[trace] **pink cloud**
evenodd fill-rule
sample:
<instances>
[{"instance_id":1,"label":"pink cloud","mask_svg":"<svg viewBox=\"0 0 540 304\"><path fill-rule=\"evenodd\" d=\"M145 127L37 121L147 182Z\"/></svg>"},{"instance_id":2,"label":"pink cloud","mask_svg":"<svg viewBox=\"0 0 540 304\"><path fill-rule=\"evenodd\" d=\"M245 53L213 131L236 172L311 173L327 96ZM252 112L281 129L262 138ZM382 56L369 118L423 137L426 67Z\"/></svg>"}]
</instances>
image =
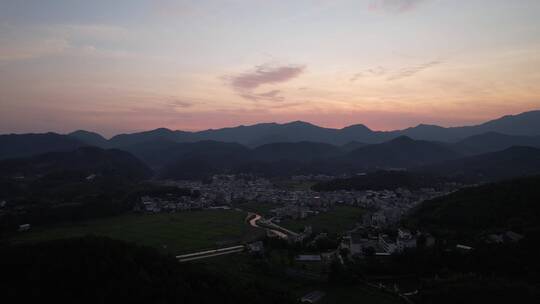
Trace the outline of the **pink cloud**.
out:
<instances>
[{"instance_id":1,"label":"pink cloud","mask_svg":"<svg viewBox=\"0 0 540 304\"><path fill-rule=\"evenodd\" d=\"M272 67L264 65L256 67L255 71L245 73L232 77L231 84L234 88L241 89L254 89L264 84L271 84L289 81L304 72L305 67L296 65L290 66Z\"/></svg>"},{"instance_id":2,"label":"pink cloud","mask_svg":"<svg viewBox=\"0 0 540 304\"><path fill-rule=\"evenodd\" d=\"M253 91L262 85L282 83L289 81L297 77L303 73L305 69L305 66L299 65L275 66L267 65L259 65L252 71L242 73L237 75L224 77L226 78L233 89L243 98L255 101L262 100L279 101L283 101L284 97L280 95L280 90L272 90L267 92L259 93Z\"/></svg>"}]
</instances>

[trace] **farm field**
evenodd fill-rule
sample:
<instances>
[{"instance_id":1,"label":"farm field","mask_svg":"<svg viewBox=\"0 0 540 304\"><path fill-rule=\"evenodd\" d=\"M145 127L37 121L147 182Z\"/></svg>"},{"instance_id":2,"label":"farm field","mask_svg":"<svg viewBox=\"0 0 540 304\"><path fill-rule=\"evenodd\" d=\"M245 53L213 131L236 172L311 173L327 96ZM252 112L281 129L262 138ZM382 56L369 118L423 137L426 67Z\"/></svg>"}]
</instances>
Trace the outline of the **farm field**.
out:
<instances>
[{"instance_id":1,"label":"farm field","mask_svg":"<svg viewBox=\"0 0 540 304\"><path fill-rule=\"evenodd\" d=\"M363 209L349 206L339 206L333 210L303 219L295 220L290 219L282 221L279 225L296 232L300 232L306 226L311 225L314 232L342 233L355 227L355 223L359 222L364 211Z\"/></svg>"},{"instance_id":2,"label":"farm field","mask_svg":"<svg viewBox=\"0 0 540 304\"><path fill-rule=\"evenodd\" d=\"M11 239L14 243L29 242L34 242L90 235L99 235L157 248L163 252L175 254L197 250L225 246L251 240L260 235L264 231L251 227L245 223L246 213L232 210L205 210L199 211L165 214L132 214L113 217L46 227L37 227L31 231L14 235Z\"/></svg>"}]
</instances>

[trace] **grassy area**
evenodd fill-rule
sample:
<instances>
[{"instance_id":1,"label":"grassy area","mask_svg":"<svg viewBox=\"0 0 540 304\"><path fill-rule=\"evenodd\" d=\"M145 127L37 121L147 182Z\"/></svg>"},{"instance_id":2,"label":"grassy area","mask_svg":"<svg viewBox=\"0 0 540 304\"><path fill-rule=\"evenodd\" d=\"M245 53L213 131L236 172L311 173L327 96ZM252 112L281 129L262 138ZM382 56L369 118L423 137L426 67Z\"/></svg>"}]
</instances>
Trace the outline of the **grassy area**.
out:
<instances>
[{"instance_id":1,"label":"grassy area","mask_svg":"<svg viewBox=\"0 0 540 304\"><path fill-rule=\"evenodd\" d=\"M244 222L247 213L229 210L206 210L200 211L177 213L172 214L138 215L133 214L76 223L66 224L49 227L36 228L29 232L17 234L13 237L13 242L34 242L81 236L90 234L107 236L113 238L132 242L157 248L163 251L174 254L227 245L249 240L264 232L260 229L252 228Z\"/></svg>"},{"instance_id":2,"label":"grassy area","mask_svg":"<svg viewBox=\"0 0 540 304\"><path fill-rule=\"evenodd\" d=\"M286 228L297 232L303 230L304 226L311 225L314 231L333 233L341 233L347 230L354 228L355 223L359 222L364 211L363 209L349 206L342 206L334 208L334 210L304 219L300 220L295 220L289 219L281 222L280 225Z\"/></svg>"},{"instance_id":3,"label":"grassy area","mask_svg":"<svg viewBox=\"0 0 540 304\"><path fill-rule=\"evenodd\" d=\"M254 212L266 217L270 215L270 210L281 207L283 206L279 204L268 203L252 202L244 202L242 203L236 203L233 207L239 208L245 211L250 212Z\"/></svg>"},{"instance_id":4,"label":"grassy area","mask_svg":"<svg viewBox=\"0 0 540 304\"><path fill-rule=\"evenodd\" d=\"M237 254L211 258L197 263L212 271L218 272L225 277L233 281L257 282L275 290L288 291L294 298L300 298L310 292L315 290L319 290L327 293L319 303L334 303L338 304L369 303L394 304L401 303L401 300L396 296L388 294L382 291L371 288L362 284L347 286L331 286L323 282L315 282L295 277L291 277L283 274L273 274L261 269L260 265L255 263L253 258L245 254ZM283 266L273 265L269 269L275 270Z\"/></svg>"}]
</instances>

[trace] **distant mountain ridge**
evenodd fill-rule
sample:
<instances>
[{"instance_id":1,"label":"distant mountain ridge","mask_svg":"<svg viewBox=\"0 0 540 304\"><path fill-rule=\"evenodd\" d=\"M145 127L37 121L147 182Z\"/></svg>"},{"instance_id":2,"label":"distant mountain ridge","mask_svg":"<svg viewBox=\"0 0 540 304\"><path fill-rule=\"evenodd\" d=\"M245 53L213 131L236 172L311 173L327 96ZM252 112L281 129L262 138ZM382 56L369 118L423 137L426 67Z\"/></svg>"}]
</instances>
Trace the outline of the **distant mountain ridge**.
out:
<instances>
[{"instance_id":1,"label":"distant mountain ridge","mask_svg":"<svg viewBox=\"0 0 540 304\"><path fill-rule=\"evenodd\" d=\"M317 174L339 175L393 169L405 169L433 175L456 177L474 182L496 180L504 178L540 173L540 149L529 146L525 147L513 146L517 142L529 142L536 143L536 137L514 136L503 135L496 133L487 133L453 144L412 139L406 136L401 136L379 144L365 144L354 142L349 145L339 146L315 142L287 142L267 144L253 148L236 143L206 140L194 142L177 142L166 139L143 141L125 147L120 150L106 150L90 146L40 154L30 159L30 169L50 166L47 162L35 162L47 159L52 155L60 160L70 160L75 155L81 156L73 163L61 162L63 169L84 168L86 161L90 167L102 166L103 162L92 163L96 155L102 155L106 151L117 160L130 159L133 165L140 160L153 169L158 178L189 179L203 179L214 174L227 173L249 173L271 177ZM27 158L19 158L0 162L4 164L24 164ZM69 136L55 135L52 139L65 138L72 140ZM12 172L8 166L3 168L4 173ZM490 153L479 153L486 150ZM508 145L513 145L503 150Z\"/></svg>"},{"instance_id":2,"label":"distant mountain ridge","mask_svg":"<svg viewBox=\"0 0 540 304\"><path fill-rule=\"evenodd\" d=\"M142 132L116 135L106 142L108 147L122 147L152 140L168 140L178 142L191 142L205 140L228 142L234 142L251 147L280 142L299 142L303 141L316 142L338 145L343 145L355 141L365 143L381 143L400 136L407 136L413 139L449 142L456 142L471 136L489 132L494 132L514 136L540 136L540 111L531 111L515 115L509 115L474 126L454 127L447 128L433 125L421 124L417 126L401 130L389 131L374 131L361 124L353 125L338 129L320 127L307 122L297 121L282 124L274 123L263 123L247 126L241 126L192 132L182 131L175 131L163 128ZM95 136L86 141L89 136L82 136L73 133L70 135L89 144L96 144Z\"/></svg>"},{"instance_id":3,"label":"distant mountain ridge","mask_svg":"<svg viewBox=\"0 0 540 304\"><path fill-rule=\"evenodd\" d=\"M77 130L66 135L68 136L76 139L86 144L94 146L103 147L108 145L108 140L98 133L84 130Z\"/></svg>"},{"instance_id":4,"label":"distant mountain ridge","mask_svg":"<svg viewBox=\"0 0 540 304\"><path fill-rule=\"evenodd\" d=\"M524 146L540 148L540 136L517 136L504 134L496 132L488 132L481 134L471 136L457 142L453 146L456 150L464 154L478 154L499 151L515 146Z\"/></svg>"},{"instance_id":5,"label":"distant mountain ridge","mask_svg":"<svg viewBox=\"0 0 540 304\"><path fill-rule=\"evenodd\" d=\"M322 128L305 122L297 121L285 124L269 123L197 132L174 131L164 128L138 133L118 135L108 140L96 133L81 130L65 135L52 133L40 134L0 135L0 159L28 157L49 152L68 152L86 146L95 146L107 149L111 148L127 151L155 170L159 177L181 178L202 177L217 173L250 173L277 176L311 174L355 174L359 172L400 168L408 169L438 165L437 170L453 175L461 173L452 171L457 168L477 168L479 164L487 164L501 172L487 172L488 176L526 174L537 166L535 149L520 153L505 152L511 157L499 159L488 153L496 153L517 146L540 148L540 135L529 135L540 132L534 128L540 119L540 110L513 116L506 116L501 119L470 127L451 128L423 125L399 131L381 132L372 130L362 125L355 125L340 129ZM476 132L482 132L453 142L444 140ZM436 134L442 134L440 138L425 140L417 137L437 137ZM463 175L471 176L477 174L468 170ZM521 163L513 154L526 158ZM504 134L499 131L509 128L513 129ZM498 166L497 161L504 163L504 168ZM492 127L498 131L484 131ZM525 135L510 135L513 133L525 133ZM517 170L506 169L505 165ZM476 155L480 158L467 158Z\"/></svg>"}]
</instances>

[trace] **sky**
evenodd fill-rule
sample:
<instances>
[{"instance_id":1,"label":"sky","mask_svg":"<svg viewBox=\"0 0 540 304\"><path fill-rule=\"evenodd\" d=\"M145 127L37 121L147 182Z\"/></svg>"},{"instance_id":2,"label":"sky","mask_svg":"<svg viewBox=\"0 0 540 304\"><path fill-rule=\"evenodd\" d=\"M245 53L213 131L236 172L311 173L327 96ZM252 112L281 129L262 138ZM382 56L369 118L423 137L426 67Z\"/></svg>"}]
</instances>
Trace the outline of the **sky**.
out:
<instances>
[{"instance_id":1,"label":"sky","mask_svg":"<svg viewBox=\"0 0 540 304\"><path fill-rule=\"evenodd\" d=\"M133 0L0 0L0 133L53 132L63 133L81 129L100 132L105 136L164 127L181 130L198 130L268 122L307 121L321 126L339 128L354 124L364 124L374 130L402 129L422 123L452 126L475 124L505 115L540 109L540 1L536 0L271 0L155 0L151 1Z\"/></svg>"}]
</instances>

